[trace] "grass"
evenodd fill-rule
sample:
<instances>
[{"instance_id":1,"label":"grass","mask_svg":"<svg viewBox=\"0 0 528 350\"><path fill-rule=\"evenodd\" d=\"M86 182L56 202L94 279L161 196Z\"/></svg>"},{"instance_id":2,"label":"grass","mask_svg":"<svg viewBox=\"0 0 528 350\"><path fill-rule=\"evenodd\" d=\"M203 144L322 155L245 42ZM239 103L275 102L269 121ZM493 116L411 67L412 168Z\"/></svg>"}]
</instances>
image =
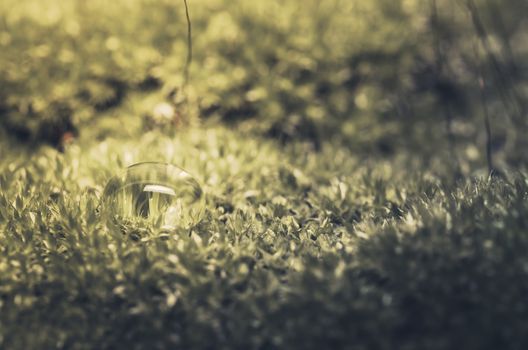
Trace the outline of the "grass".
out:
<instances>
[{"instance_id":1,"label":"grass","mask_svg":"<svg viewBox=\"0 0 528 350\"><path fill-rule=\"evenodd\" d=\"M461 11L452 17L453 3L438 4L438 27L446 26L442 48L452 61L443 68L453 74L436 81L426 6L417 1L253 1L196 0L189 3L193 26L193 61L184 97L180 88L185 81L186 35L185 9L172 1L77 2L20 0L2 2L0 20L0 172L0 349L407 349L525 349L528 344L528 179L522 123L504 109L517 107L499 99L502 92L509 99L525 85L522 75L486 92L494 140L488 140L501 176L489 176L486 170L484 133L474 94L473 50ZM181 210L190 226L159 229L145 220L118 220L108 225L102 197L106 183L130 164L148 161L174 163L195 176L206 195L205 211L199 223ZM489 17L482 15L497 64L503 64L501 46L523 42L521 0L513 0L502 12L507 22L498 36ZM449 150L441 107L445 101L453 118ZM523 71L524 45L507 51ZM484 51L480 74L489 74ZM456 173L449 152L457 155ZM475 1L480 11L485 2Z\"/></svg>"}]
</instances>

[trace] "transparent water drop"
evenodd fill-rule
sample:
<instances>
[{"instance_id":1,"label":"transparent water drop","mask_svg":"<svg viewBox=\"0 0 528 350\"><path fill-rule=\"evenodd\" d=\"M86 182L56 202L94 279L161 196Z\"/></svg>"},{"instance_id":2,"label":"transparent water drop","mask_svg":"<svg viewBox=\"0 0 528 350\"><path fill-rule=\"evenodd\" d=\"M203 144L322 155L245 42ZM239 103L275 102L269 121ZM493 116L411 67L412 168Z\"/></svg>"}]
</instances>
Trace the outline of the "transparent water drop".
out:
<instances>
[{"instance_id":1,"label":"transparent water drop","mask_svg":"<svg viewBox=\"0 0 528 350\"><path fill-rule=\"evenodd\" d=\"M197 224L202 218L205 207L205 196L199 183L192 175L177 166L169 164L152 162L145 162L131 165L121 174L111 179L106 186L102 198L102 213L114 224L124 224L131 223L165 229L171 229L179 227L188 228Z\"/></svg>"}]
</instances>

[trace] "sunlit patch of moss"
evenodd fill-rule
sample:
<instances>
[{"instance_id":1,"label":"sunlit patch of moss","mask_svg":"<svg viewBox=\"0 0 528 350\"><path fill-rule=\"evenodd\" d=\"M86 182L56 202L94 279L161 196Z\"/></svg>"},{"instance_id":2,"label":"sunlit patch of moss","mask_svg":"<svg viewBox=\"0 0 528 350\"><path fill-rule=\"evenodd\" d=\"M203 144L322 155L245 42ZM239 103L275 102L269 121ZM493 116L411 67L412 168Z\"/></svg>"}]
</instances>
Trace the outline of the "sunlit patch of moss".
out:
<instances>
[{"instance_id":1,"label":"sunlit patch of moss","mask_svg":"<svg viewBox=\"0 0 528 350\"><path fill-rule=\"evenodd\" d=\"M0 269L1 285L0 342L5 348L45 348L64 340L83 347L120 347L153 345L199 348L213 344L231 347L259 348L271 343L304 349L307 344L370 345L388 347L404 342L408 349L421 349L431 343L446 349L460 343L486 348L495 338L514 343L525 341L522 300L526 267L525 218L528 214L528 182L522 174L506 179L468 179L455 185L434 174L413 172L407 163L396 160L367 165L345 148L325 147L319 153L309 152L303 143L285 146L219 127L200 127L170 137L156 130L130 140L128 136L106 140L84 137L61 153L46 147L23 156L2 137L0 151L8 156L0 158ZM107 180L124 166L150 157L182 165L199 177L208 193L206 212L198 225L184 229L155 229L142 219L116 218L110 226L101 218L100 197ZM444 324L463 326L456 336ZM13 336L26 331L29 324L33 334L17 337ZM470 314L459 305L474 305ZM401 339L401 328L405 328L408 336ZM329 324L335 332L328 334Z\"/></svg>"}]
</instances>

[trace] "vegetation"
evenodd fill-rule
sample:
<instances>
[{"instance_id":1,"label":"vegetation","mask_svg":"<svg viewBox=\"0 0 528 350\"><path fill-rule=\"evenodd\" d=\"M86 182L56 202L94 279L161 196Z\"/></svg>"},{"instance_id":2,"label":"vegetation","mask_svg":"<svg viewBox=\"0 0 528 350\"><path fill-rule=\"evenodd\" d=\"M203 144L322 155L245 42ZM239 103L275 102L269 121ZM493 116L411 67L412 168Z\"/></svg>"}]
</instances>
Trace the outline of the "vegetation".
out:
<instances>
[{"instance_id":1,"label":"vegetation","mask_svg":"<svg viewBox=\"0 0 528 350\"><path fill-rule=\"evenodd\" d=\"M193 37L193 59L186 82L187 26L183 2L163 0L71 1L6 0L0 7L0 349L176 348L307 349L334 348L381 349L524 349L528 343L528 256L528 176L526 172L526 120L527 4L521 0L414 1L410 0L253 1L189 0ZM196 176L207 196L204 218L193 227L166 229L126 222L119 226L106 225L101 200L105 184L125 166L145 160L177 164Z\"/></svg>"}]
</instances>

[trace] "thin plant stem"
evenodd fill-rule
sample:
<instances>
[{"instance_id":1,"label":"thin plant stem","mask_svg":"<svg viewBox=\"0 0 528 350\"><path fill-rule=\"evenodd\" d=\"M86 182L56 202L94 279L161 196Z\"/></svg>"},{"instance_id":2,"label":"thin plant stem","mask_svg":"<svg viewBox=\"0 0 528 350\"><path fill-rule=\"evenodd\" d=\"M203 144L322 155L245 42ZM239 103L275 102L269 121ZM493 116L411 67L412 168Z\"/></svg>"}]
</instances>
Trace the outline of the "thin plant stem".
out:
<instances>
[{"instance_id":1,"label":"thin plant stem","mask_svg":"<svg viewBox=\"0 0 528 350\"><path fill-rule=\"evenodd\" d=\"M488 98L487 93L487 86L482 65L479 54L477 45L475 42L474 47L475 55L477 59L478 71L478 82L480 94L481 103L483 112L484 120L485 134L486 140L485 142L486 158L489 174L491 175L495 173L495 169L493 160L492 147L492 130L490 117L488 108L487 103Z\"/></svg>"},{"instance_id":2,"label":"thin plant stem","mask_svg":"<svg viewBox=\"0 0 528 350\"><path fill-rule=\"evenodd\" d=\"M185 8L186 19L187 23L187 57L185 66L184 71L184 88L188 85L190 77L190 69L192 62L193 57L192 44L192 25L189 10L188 4L187 0L183 0Z\"/></svg>"}]
</instances>

